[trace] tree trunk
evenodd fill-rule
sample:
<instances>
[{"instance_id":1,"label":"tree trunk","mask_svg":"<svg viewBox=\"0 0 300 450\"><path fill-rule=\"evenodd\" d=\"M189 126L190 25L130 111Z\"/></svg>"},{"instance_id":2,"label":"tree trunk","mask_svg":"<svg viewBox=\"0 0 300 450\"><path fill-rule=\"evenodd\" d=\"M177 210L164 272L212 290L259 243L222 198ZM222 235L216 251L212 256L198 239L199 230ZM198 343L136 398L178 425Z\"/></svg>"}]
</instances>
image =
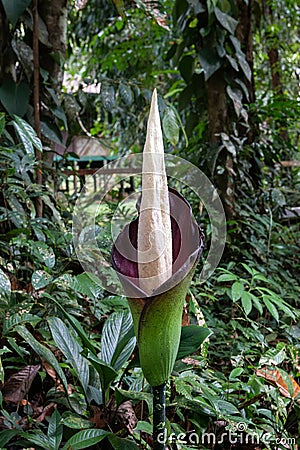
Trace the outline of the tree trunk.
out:
<instances>
[{"instance_id":1,"label":"tree trunk","mask_svg":"<svg viewBox=\"0 0 300 450\"><path fill-rule=\"evenodd\" d=\"M266 37L267 51L269 62L271 74L271 84L273 92L278 96L283 97L284 95L284 88L281 77L280 59L279 54L276 36L270 32L266 32ZM267 24L273 24L274 20L272 8L271 7L266 0L263 0L263 4L264 16ZM285 125L282 121L278 120L277 122L277 126L279 130L279 136L283 141L288 142L289 140L289 135Z\"/></svg>"},{"instance_id":2,"label":"tree trunk","mask_svg":"<svg viewBox=\"0 0 300 450\"><path fill-rule=\"evenodd\" d=\"M9 51L9 32L8 23L5 12L1 1L0 4L0 86L4 80L7 66L8 55Z\"/></svg>"},{"instance_id":3,"label":"tree trunk","mask_svg":"<svg viewBox=\"0 0 300 450\"><path fill-rule=\"evenodd\" d=\"M221 145L220 133L224 133L229 134L229 111L226 93L226 83L223 74L218 71L209 78L205 84L206 86L209 127L209 141L213 150L216 151ZM232 219L234 214L234 181L232 176L233 170L233 163L232 156L226 149L222 149L217 159L217 168L214 179L222 200L226 215L228 220ZM217 169L222 168L221 172Z\"/></svg>"},{"instance_id":4,"label":"tree trunk","mask_svg":"<svg viewBox=\"0 0 300 450\"><path fill-rule=\"evenodd\" d=\"M52 87L58 92L61 87L63 79L63 62L65 57L66 49L67 14L67 0L55 0L49 1L39 0L39 13L46 25L48 31L50 47L42 46L40 54L40 60L41 66L49 72Z\"/></svg>"}]
</instances>

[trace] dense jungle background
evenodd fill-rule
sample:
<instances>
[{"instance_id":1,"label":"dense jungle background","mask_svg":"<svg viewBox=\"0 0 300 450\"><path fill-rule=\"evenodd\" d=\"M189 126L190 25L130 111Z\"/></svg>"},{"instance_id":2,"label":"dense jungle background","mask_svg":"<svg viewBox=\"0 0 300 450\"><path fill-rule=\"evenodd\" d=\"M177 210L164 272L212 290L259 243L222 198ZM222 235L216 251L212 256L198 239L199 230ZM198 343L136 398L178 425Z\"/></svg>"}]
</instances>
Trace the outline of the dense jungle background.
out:
<instances>
[{"instance_id":1,"label":"dense jungle background","mask_svg":"<svg viewBox=\"0 0 300 450\"><path fill-rule=\"evenodd\" d=\"M300 8L294 0L113 0L51 0L0 0L0 449L76 449L91 448L124 450L152 449L152 394L140 368L130 312L125 297L113 295L99 285L96 275L85 273L76 254L72 234L72 216L81 186L86 182L98 189L93 170L106 161L143 151L151 94L157 87L166 153L177 155L199 167L217 187L227 218L227 243L221 262L211 277L201 285L196 274L188 294L182 320L183 330L177 361L167 389L168 449L272 449L298 449L300 441L300 313L299 309L300 227L300 92ZM96 214L97 243L108 262L112 241L110 225L119 202L141 186L138 176L115 185ZM186 189L184 193L206 235L205 259L210 246L211 230L208 214L198 198ZM80 245L91 230L83 225ZM88 149L83 157L77 149Z\"/></svg>"}]
</instances>

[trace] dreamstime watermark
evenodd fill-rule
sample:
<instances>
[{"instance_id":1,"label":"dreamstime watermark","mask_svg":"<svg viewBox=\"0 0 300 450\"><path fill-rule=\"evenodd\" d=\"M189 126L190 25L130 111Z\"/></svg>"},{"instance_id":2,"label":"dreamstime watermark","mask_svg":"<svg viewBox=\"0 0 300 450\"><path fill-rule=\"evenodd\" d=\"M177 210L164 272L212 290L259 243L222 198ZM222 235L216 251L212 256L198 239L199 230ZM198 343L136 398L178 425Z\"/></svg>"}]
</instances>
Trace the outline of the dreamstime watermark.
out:
<instances>
[{"instance_id":1,"label":"dreamstime watermark","mask_svg":"<svg viewBox=\"0 0 300 450\"><path fill-rule=\"evenodd\" d=\"M283 445L283 446L296 444L296 439L291 437L278 437L269 432L258 433L247 429L247 424L243 422L239 422L234 425L234 427L218 434L211 432L205 432L200 435L195 432L183 433L172 433L168 436L166 432L158 434L158 442L161 444L171 444L195 446L204 445L212 445L228 443L232 445L249 445L270 444Z\"/></svg>"},{"instance_id":2,"label":"dreamstime watermark","mask_svg":"<svg viewBox=\"0 0 300 450\"><path fill-rule=\"evenodd\" d=\"M78 258L87 274L95 275L104 289L115 295L123 295L124 291L122 286L108 260L107 255L103 251L99 237L103 223L107 221L106 198L114 189L130 177L141 177L142 169L143 153L121 157L100 169L92 176L96 176L98 185L97 192L94 192L94 184L91 176L89 181L88 179L77 200L73 216L73 241ZM198 279L202 282L209 278L218 265L224 250L226 238L226 219L222 204L216 189L206 175L196 166L180 157L166 154L165 159L166 172L171 185L179 185L178 189L189 190L191 195L196 196L208 215L209 219L209 237L210 245L207 255L206 260L202 262L202 270ZM133 193L125 199L120 201L110 221L110 231L112 244L129 222L135 219L136 211L137 193ZM184 224L180 224L180 234L185 235ZM176 284L181 280L174 277Z\"/></svg>"}]
</instances>

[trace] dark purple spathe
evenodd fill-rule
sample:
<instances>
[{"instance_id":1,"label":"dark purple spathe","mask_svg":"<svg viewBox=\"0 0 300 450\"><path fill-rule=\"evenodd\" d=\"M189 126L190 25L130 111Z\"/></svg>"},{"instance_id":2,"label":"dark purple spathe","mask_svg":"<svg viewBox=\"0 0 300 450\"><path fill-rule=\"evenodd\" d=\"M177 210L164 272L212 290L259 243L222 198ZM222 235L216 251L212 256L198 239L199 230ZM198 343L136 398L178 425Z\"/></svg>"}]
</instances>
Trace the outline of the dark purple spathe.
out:
<instances>
[{"instance_id":1,"label":"dark purple spathe","mask_svg":"<svg viewBox=\"0 0 300 450\"><path fill-rule=\"evenodd\" d=\"M172 233L172 253L173 257L172 268L172 277L152 294L155 295L165 291L178 284L188 273L195 264L200 256L202 252L204 244L203 233L198 226L194 219L190 205L176 190L169 188L169 197L171 221ZM138 218L127 225L117 238L111 253L111 262L119 277L124 289L126 296L144 298L148 296L139 286L139 279L137 257L137 244L138 224L139 218ZM139 209L140 200L136 206Z\"/></svg>"}]
</instances>

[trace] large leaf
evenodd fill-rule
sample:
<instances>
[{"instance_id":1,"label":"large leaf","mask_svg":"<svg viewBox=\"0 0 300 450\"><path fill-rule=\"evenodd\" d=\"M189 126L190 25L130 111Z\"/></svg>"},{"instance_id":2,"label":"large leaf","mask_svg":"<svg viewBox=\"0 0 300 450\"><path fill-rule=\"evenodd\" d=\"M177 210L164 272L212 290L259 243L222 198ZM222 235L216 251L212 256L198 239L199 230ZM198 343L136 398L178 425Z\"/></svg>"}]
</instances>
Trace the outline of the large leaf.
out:
<instances>
[{"instance_id":1,"label":"large leaf","mask_svg":"<svg viewBox=\"0 0 300 450\"><path fill-rule=\"evenodd\" d=\"M168 141L174 146L178 143L180 126L178 123L177 117L173 109L174 108L168 107L163 117L162 125L164 133Z\"/></svg>"},{"instance_id":2,"label":"large leaf","mask_svg":"<svg viewBox=\"0 0 300 450\"><path fill-rule=\"evenodd\" d=\"M128 340L127 339L127 335L124 340L121 341L118 345L112 362L112 366L113 366L115 370L119 370L128 360L132 354L136 345L136 338L137 337L133 336ZM133 327L132 329L132 334L133 332Z\"/></svg>"},{"instance_id":3,"label":"large leaf","mask_svg":"<svg viewBox=\"0 0 300 450\"><path fill-rule=\"evenodd\" d=\"M270 313L275 319L278 323L279 319L279 316L278 311L275 305L270 301L268 296L263 296L262 299L267 309Z\"/></svg>"},{"instance_id":4,"label":"large leaf","mask_svg":"<svg viewBox=\"0 0 300 450\"><path fill-rule=\"evenodd\" d=\"M191 81L192 76L194 72L195 60L193 56L189 55L185 55L181 60L178 67L181 75L187 84Z\"/></svg>"},{"instance_id":5,"label":"large leaf","mask_svg":"<svg viewBox=\"0 0 300 450\"><path fill-rule=\"evenodd\" d=\"M141 401L145 401L146 402L148 407L149 413L151 415L153 411L153 398L151 393L140 391L125 390L117 388L116 387L115 393L117 404L119 405L128 399L132 400L135 402Z\"/></svg>"},{"instance_id":6,"label":"large leaf","mask_svg":"<svg viewBox=\"0 0 300 450\"><path fill-rule=\"evenodd\" d=\"M53 281L53 277L49 274L46 272L42 270L38 270L34 272L33 272L31 281L34 289L38 290L48 285Z\"/></svg>"},{"instance_id":7,"label":"large leaf","mask_svg":"<svg viewBox=\"0 0 300 450\"><path fill-rule=\"evenodd\" d=\"M109 85L103 85L101 90L101 94L100 94L102 102L104 107L107 111L111 112L115 103L115 91L113 86Z\"/></svg>"},{"instance_id":8,"label":"large leaf","mask_svg":"<svg viewBox=\"0 0 300 450\"><path fill-rule=\"evenodd\" d=\"M9 279L7 275L0 269L0 299L4 298L6 299L10 296L11 290L11 284Z\"/></svg>"},{"instance_id":9,"label":"large leaf","mask_svg":"<svg viewBox=\"0 0 300 450\"><path fill-rule=\"evenodd\" d=\"M133 94L131 89L130 86L120 83L119 88L119 93L122 100L125 104L125 105L130 106L133 102Z\"/></svg>"},{"instance_id":10,"label":"large leaf","mask_svg":"<svg viewBox=\"0 0 300 450\"><path fill-rule=\"evenodd\" d=\"M15 115L24 116L27 110L29 102L30 93L30 89L27 83L23 82L18 84L11 80L7 80L0 86L0 101L10 116Z\"/></svg>"},{"instance_id":11,"label":"large leaf","mask_svg":"<svg viewBox=\"0 0 300 450\"><path fill-rule=\"evenodd\" d=\"M16 24L19 18L25 10L30 4L32 0L2 0L2 3L6 13L7 17L14 27Z\"/></svg>"},{"instance_id":12,"label":"large leaf","mask_svg":"<svg viewBox=\"0 0 300 450\"><path fill-rule=\"evenodd\" d=\"M31 242L31 248L34 256L40 261L48 268L50 269L54 267L55 263L55 254L53 250L53 249L43 242L37 242L33 241L35 242Z\"/></svg>"},{"instance_id":13,"label":"large leaf","mask_svg":"<svg viewBox=\"0 0 300 450\"><path fill-rule=\"evenodd\" d=\"M13 430L4 430L0 432L0 448L5 448L6 444L14 437L20 434L20 431L15 429L11 429Z\"/></svg>"},{"instance_id":14,"label":"large leaf","mask_svg":"<svg viewBox=\"0 0 300 450\"><path fill-rule=\"evenodd\" d=\"M220 70L221 64L222 66L221 60L216 50L212 48L204 48L199 51L199 60L204 72L205 80L206 82L219 68Z\"/></svg>"},{"instance_id":15,"label":"large leaf","mask_svg":"<svg viewBox=\"0 0 300 450\"><path fill-rule=\"evenodd\" d=\"M56 358L52 352L46 347L39 343L34 337L27 329L26 327L22 326L17 326L15 329L20 335L32 348L39 356L43 358L51 365L58 375L62 382L66 392L68 392L68 386L66 378Z\"/></svg>"},{"instance_id":16,"label":"large leaf","mask_svg":"<svg viewBox=\"0 0 300 450\"><path fill-rule=\"evenodd\" d=\"M242 283L238 281L234 282L231 288L231 294L233 302L235 302L241 298L244 291L244 287L243 283Z\"/></svg>"},{"instance_id":17,"label":"large leaf","mask_svg":"<svg viewBox=\"0 0 300 450\"><path fill-rule=\"evenodd\" d=\"M110 432L100 429L91 429L87 430L83 430L77 433L70 438L64 446L62 450L75 450L84 449L95 445L101 441L107 436L111 434Z\"/></svg>"},{"instance_id":18,"label":"large leaf","mask_svg":"<svg viewBox=\"0 0 300 450\"><path fill-rule=\"evenodd\" d=\"M93 427L94 425L92 422L86 419L81 416L70 411L65 411L62 416L61 423L69 428L74 429L84 429Z\"/></svg>"},{"instance_id":19,"label":"large leaf","mask_svg":"<svg viewBox=\"0 0 300 450\"><path fill-rule=\"evenodd\" d=\"M33 432L26 432L20 433L21 436L31 443L35 444L35 445L44 449L45 450L55 450L49 441L49 438L45 435L44 435L42 431L35 431Z\"/></svg>"},{"instance_id":20,"label":"large leaf","mask_svg":"<svg viewBox=\"0 0 300 450\"><path fill-rule=\"evenodd\" d=\"M63 145L63 139L61 133L59 129L54 122L51 122L45 118L42 119L40 124L41 128L41 132L43 136L44 136L53 142L59 145Z\"/></svg>"},{"instance_id":21,"label":"large leaf","mask_svg":"<svg viewBox=\"0 0 300 450\"><path fill-rule=\"evenodd\" d=\"M97 353L94 347L89 338L85 332L79 321L65 310L60 303L53 299L52 298L53 301L56 305L62 312L73 328L77 333L81 339L83 343L85 348L89 350L96 356Z\"/></svg>"},{"instance_id":22,"label":"large leaf","mask_svg":"<svg viewBox=\"0 0 300 450\"><path fill-rule=\"evenodd\" d=\"M238 23L238 21L236 20L231 16L227 14L222 12L217 6L214 10L216 17L219 23L228 31L232 34L234 34Z\"/></svg>"},{"instance_id":23,"label":"large leaf","mask_svg":"<svg viewBox=\"0 0 300 450\"><path fill-rule=\"evenodd\" d=\"M95 275L91 273L88 273L84 272L76 277L77 282L76 289L77 290L81 293L86 295L90 298L93 299L97 299L102 292L102 289L99 282L99 278Z\"/></svg>"},{"instance_id":24,"label":"large leaf","mask_svg":"<svg viewBox=\"0 0 300 450\"><path fill-rule=\"evenodd\" d=\"M57 409L55 409L51 417L50 417L47 436L48 436L49 442L53 450L57 450L59 449L63 434L63 426L61 422L61 416Z\"/></svg>"},{"instance_id":25,"label":"large leaf","mask_svg":"<svg viewBox=\"0 0 300 450\"><path fill-rule=\"evenodd\" d=\"M197 351L206 338L208 338L212 333L208 328L195 325L189 325L191 326L182 327L181 337L177 357L176 359L181 359Z\"/></svg>"},{"instance_id":26,"label":"large leaf","mask_svg":"<svg viewBox=\"0 0 300 450\"><path fill-rule=\"evenodd\" d=\"M103 391L106 391L112 381L116 378L118 374L111 366L100 359L93 354L92 353L88 353L87 358L93 366L98 373L101 381L101 384Z\"/></svg>"},{"instance_id":27,"label":"large leaf","mask_svg":"<svg viewBox=\"0 0 300 450\"><path fill-rule=\"evenodd\" d=\"M0 136L1 136L5 126L5 115L4 113L0 113Z\"/></svg>"},{"instance_id":28,"label":"large leaf","mask_svg":"<svg viewBox=\"0 0 300 450\"><path fill-rule=\"evenodd\" d=\"M23 144L25 149L28 154L34 154L33 147L34 147L41 151L43 150L41 141L37 136L35 130L24 120L16 115L14 115L13 118L14 119L12 123L18 136Z\"/></svg>"},{"instance_id":29,"label":"large leaf","mask_svg":"<svg viewBox=\"0 0 300 450\"><path fill-rule=\"evenodd\" d=\"M86 391L88 385L89 379L89 368L88 361L81 354L82 348L77 341L71 334L61 319L55 317L48 319L48 323L54 340L58 347L63 353L74 370L77 376L85 391Z\"/></svg>"},{"instance_id":30,"label":"large leaf","mask_svg":"<svg viewBox=\"0 0 300 450\"><path fill-rule=\"evenodd\" d=\"M246 291L243 291L242 294L241 301L242 299L242 304L245 314L247 315L251 312L252 308L252 297L250 293Z\"/></svg>"},{"instance_id":31,"label":"large leaf","mask_svg":"<svg viewBox=\"0 0 300 450\"><path fill-rule=\"evenodd\" d=\"M132 317L129 311L121 311L112 314L106 322L103 328L101 340L101 359L112 366L116 371L121 367L120 362L125 360L130 356L133 350L134 346L132 339L133 333L133 324ZM119 357L121 353L126 353L126 359L123 354L121 360ZM128 344L131 339L129 347Z\"/></svg>"},{"instance_id":32,"label":"large leaf","mask_svg":"<svg viewBox=\"0 0 300 450\"><path fill-rule=\"evenodd\" d=\"M136 443L131 440L127 439L121 438L113 434L111 434L108 438L112 446L115 450L138 450L139 448Z\"/></svg>"}]
</instances>

